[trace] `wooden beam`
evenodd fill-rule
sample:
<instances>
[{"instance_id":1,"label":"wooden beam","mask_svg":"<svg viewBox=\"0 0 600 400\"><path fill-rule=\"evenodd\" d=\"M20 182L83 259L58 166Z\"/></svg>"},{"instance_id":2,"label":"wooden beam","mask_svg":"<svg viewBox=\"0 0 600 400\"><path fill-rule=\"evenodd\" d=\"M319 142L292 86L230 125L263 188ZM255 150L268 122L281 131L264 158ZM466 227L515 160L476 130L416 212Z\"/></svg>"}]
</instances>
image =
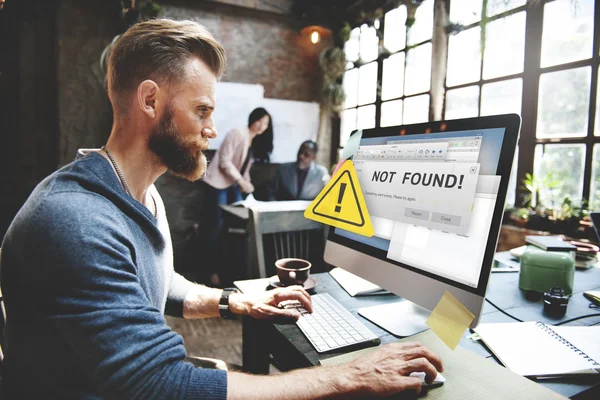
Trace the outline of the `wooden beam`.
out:
<instances>
[{"instance_id":1,"label":"wooden beam","mask_svg":"<svg viewBox=\"0 0 600 400\"><path fill-rule=\"evenodd\" d=\"M448 5L446 0L435 0L434 9L434 24L432 42L431 84L430 113L429 117L430 121L438 121L443 119L443 114L445 95L445 82L447 66L448 42L446 27L449 21L448 14Z\"/></svg>"},{"instance_id":2,"label":"wooden beam","mask_svg":"<svg viewBox=\"0 0 600 400\"><path fill-rule=\"evenodd\" d=\"M208 2L224 4L248 9L252 9L262 11L284 15L288 15L292 14L293 0L205 0Z\"/></svg>"}]
</instances>

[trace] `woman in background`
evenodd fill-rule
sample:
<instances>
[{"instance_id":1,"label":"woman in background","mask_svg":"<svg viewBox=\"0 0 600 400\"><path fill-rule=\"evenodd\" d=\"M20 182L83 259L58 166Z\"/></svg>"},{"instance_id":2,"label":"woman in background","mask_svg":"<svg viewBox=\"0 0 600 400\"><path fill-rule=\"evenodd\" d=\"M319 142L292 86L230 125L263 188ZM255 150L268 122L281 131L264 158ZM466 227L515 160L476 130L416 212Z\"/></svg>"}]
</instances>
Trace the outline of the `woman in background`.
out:
<instances>
[{"instance_id":1,"label":"woman in background","mask_svg":"<svg viewBox=\"0 0 600 400\"><path fill-rule=\"evenodd\" d=\"M250 173L251 166L255 159L267 162L273 147L272 143L273 133L271 115L263 108L257 108L250 113L248 128L236 128L227 133L219 149L210 163L204 181L213 189L216 205L229 204L242 199L242 193L249 194L253 192L254 188L251 182ZM259 140L259 137L264 135L266 140Z\"/></svg>"},{"instance_id":2,"label":"woman in background","mask_svg":"<svg viewBox=\"0 0 600 400\"><path fill-rule=\"evenodd\" d=\"M218 239L222 224L222 211L219 205L229 204L242 200L242 193L249 194L255 190L251 182L250 173L251 166L255 160L259 162L268 162L273 146L273 138L272 119L269 113L263 108L257 108L250 113L247 127L234 129L228 132L208 167L204 181L207 185L208 192L207 207L211 209L208 220L213 222L209 239L210 250L215 253L214 261L216 262L216 252L218 248ZM218 280L213 273L212 284L219 284Z\"/></svg>"}]
</instances>

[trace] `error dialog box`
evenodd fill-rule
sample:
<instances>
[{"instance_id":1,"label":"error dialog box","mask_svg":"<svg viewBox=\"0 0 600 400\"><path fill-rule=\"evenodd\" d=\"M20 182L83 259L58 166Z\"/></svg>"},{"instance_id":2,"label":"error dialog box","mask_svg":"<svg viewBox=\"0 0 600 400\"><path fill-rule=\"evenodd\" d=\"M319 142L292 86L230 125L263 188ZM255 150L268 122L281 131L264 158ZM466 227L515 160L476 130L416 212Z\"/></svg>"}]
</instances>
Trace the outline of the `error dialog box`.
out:
<instances>
[{"instance_id":1,"label":"error dialog box","mask_svg":"<svg viewBox=\"0 0 600 400\"><path fill-rule=\"evenodd\" d=\"M480 166L478 163L430 162L418 162L355 160L354 164L367 207L370 215L460 234L467 234L472 213Z\"/></svg>"}]
</instances>

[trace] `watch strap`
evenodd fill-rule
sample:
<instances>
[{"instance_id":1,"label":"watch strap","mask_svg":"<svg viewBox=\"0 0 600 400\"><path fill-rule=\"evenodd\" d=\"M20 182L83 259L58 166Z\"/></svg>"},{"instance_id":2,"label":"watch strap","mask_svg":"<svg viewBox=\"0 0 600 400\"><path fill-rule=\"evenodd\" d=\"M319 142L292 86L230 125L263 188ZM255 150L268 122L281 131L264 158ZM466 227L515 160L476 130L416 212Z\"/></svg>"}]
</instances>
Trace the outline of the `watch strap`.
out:
<instances>
[{"instance_id":1,"label":"watch strap","mask_svg":"<svg viewBox=\"0 0 600 400\"><path fill-rule=\"evenodd\" d=\"M225 319L232 319L236 316L231 312L229 305L229 296L233 293L239 293L240 291L236 288L225 288L222 292L219 302L219 306L218 307L220 316Z\"/></svg>"}]
</instances>

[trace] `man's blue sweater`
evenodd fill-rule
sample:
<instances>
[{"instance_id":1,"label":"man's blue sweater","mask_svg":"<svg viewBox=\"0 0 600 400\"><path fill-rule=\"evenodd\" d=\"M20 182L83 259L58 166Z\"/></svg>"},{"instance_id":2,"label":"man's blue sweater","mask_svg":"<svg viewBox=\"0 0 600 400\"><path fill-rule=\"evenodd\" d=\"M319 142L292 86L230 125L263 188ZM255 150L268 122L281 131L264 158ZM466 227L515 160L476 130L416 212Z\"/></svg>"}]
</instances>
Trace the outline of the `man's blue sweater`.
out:
<instances>
[{"instance_id":1,"label":"man's blue sweater","mask_svg":"<svg viewBox=\"0 0 600 400\"><path fill-rule=\"evenodd\" d=\"M186 354L182 339L167 326L162 311L181 316L183 300L192 284L173 271L170 237L162 233L167 225L163 207L157 192L158 219L143 205L125 193L109 162L98 153L93 152L49 176L34 191L12 223L3 241L1 259L1 280L7 315L5 360L2 366L4 393L12 398L71 398L182 399L187 398L226 399L227 377L224 371L198 369L183 361Z\"/></svg>"}]
</instances>

